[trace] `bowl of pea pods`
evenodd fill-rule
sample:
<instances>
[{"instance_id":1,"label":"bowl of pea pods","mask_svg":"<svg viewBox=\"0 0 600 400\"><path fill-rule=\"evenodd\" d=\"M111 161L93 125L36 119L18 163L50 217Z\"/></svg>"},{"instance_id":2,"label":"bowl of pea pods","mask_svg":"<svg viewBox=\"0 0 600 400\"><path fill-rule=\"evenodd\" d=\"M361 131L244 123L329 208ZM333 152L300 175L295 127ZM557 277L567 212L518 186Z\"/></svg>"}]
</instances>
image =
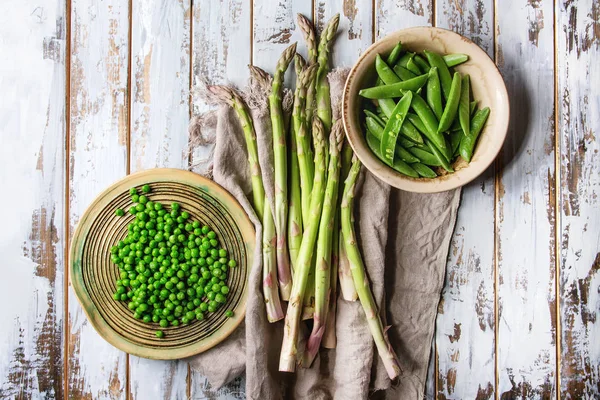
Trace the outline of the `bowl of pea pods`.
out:
<instances>
[{"instance_id":1,"label":"bowl of pea pods","mask_svg":"<svg viewBox=\"0 0 600 400\"><path fill-rule=\"evenodd\" d=\"M442 192L460 187L472 181L485 171L498 155L507 134L509 119L509 101L504 81L495 64L483 49L468 39L452 31L431 27L416 27L397 31L376 42L363 53L349 73L343 95L343 121L348 139L357 156L370 172L389 184L403 190L422 193Z\"/></svg>"}]
</instances>

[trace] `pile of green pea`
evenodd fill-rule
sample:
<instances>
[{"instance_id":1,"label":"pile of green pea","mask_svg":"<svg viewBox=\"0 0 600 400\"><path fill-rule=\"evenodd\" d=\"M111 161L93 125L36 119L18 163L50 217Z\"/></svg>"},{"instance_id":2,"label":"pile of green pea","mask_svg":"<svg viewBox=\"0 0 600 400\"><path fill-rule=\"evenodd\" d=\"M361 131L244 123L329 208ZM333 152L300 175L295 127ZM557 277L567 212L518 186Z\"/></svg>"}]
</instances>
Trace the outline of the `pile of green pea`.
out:
<instances>
[{"instance_id":1,"label":"pile of green pea","mask_svg":"<svg viewBox=\"0 0 600 400\"><path fill-rule=\"evenodd\" d=\"M151 201L148 196L151 191L150 185L146 184L141 189L141 195L135 187L129 190L134 205L130 207L128 212L136 218L127 225L128 232L126 236L110 249L112 262L118 266L119 274L113 298L118 301L126 302L134 317L148 323L156 323L162 328L187 324L195 320L203 320L207 314L215 312L226 303L230 288L227 284L229 269L237 266L236 260L229 257L227 250L220 246L216 233L209 227L191 219L189 213L183 210L179 204L175 202L170 205L170 209L160 202ZM114 214L121 217L125 215L125 210L117 209ZM155 335L159 338L165 337L163 330L157 330ZM233 311L227 310L225 314L228 318L233 316Z\"/></svg>"},{"instance_id":2,"label":"pile of green pea","mask_svg":"<svg viewBox=\"0 0 600 400\"><path fill-rule=\"evenodd\" d=\"M459 157L470 163L479 136L487 121L490 111L488 107L478 110L477 101L471 101L471 87L469 75L461 75L452 68L469 60L466 54L452 54L442 55L426 50L421 54L403 50L402 43L398 43L385 59L378 54L374 63L378 76L375 86L362 89L359 93L364 99L369 99L364 110L364 118L366 141L372 152L383 162L399 172L413 178L434 178L440 175L454 172L453 165Z\"/></svg>"}]
</instances>

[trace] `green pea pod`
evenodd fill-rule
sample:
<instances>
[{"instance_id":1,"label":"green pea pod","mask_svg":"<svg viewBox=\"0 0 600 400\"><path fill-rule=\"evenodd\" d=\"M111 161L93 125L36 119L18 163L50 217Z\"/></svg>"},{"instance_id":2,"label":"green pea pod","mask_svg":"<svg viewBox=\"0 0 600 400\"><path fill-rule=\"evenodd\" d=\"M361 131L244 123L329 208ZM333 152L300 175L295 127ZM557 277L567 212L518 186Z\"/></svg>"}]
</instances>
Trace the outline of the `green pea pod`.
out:
<instances>
[{"instance_id":1,"label":"green pea pod","mask_svg":"<svg viewBox=\"0 0 600 400\"><path fill-rule=\"evenodd\" d=\"M397 144L395 150L395 155L405 162L411 164L419 162L420 160L409 152L403 147L398 143Z\"/></svg>"},{"instance_id":2,"label":"green pea pod","mask_svg":"<svg viewBox=\"0 0 600 400\"><path fill-rule=\"evenodd\" d=\"M417 130L426 135L428 134L427 129L422 121L417 114L411 113L410 112L407 116L407 120L410 121Z\"/></svg>"},{"instance_id":3,"label":"green pea pod","mask_svg":"<svg viewBox=\"0 0 600 400\"><path fill-rule=\"evenodd\" d=\"M448 161L440 151L436 147L431 141L427 141L427 144L432 153L438 160L441 164L441 165L446 171L450 172L454 172L453 168L451 166Z\"/></svg>"},{"instance_id":4,"label":"green pea pod","mask_svg":"<svg viewBox=\"0 0 600 400\"><path fill-rule=\"evenodd\" d=\"M407 149L414 147L416 144L410 140L402 136L399 136L398 139L398 144L404 148ZM405 120L403 126L409 121Z\"/></svg>"},{"instance_id":5,"label":"green pea pod","mask_svg":"<svg viewBox=\"0 0 600 400\"><path fill-rule=\"evenodd\" d=\"M408 60L413 56L414 56L414 53L410 52L408 52L406 53L400 57L396 64L397 65L399 65L405 68L407 67Z\"/></svg>"},{"instance_id":6,"label":"green pea pod","mask_svg":"<svg viewBox=\"0 0 600 400\"><path fill-rule=\"evenodd\" d=\"M451 153L453 155L449 158L455 158L458 154L458 148L460 144L461 139L463 135L461 130L457 131L451 132L449 137Z\"/></svg>"},{"instance_id":7,"label":"green pea pod","mask_svg":"<svg viewBox=\"0 0 600 400\"><path fill-rule=\"evenodd\" d=\"M393 166L395 151L397 140L400 130L411 104L413 97L412 92L408 91L399 101L393 111L385 127L381 140L381 152L384 157L384 159L388 165Z\"/></svg>"},{"instance_id":8,"label":"green pea pod","mask_svg":"<svg viewBox=\"0 0 600 400\"><path fill-rule=\"evenodd\" d=\"M447 67L453 67L462 63L466 62L469 58L466 54L455 53L449 54L448 54L442 57Z\"/></svg>"},{"instance_id":9,"label":"green pea pod","mask_svg":"<svg viewBox=\"0 0 600 400\"><path fill-rule=\"evenodd\" d=\"M411 165L416 172L422 177L429 178L433 178L437 177L437 174L430 168L426 165L422 163L415 163Z\"/></svg>"},{"instance_id":10,"label":"green pea pod","mask_svg":"<svg viewBox=\"0 0 600 400\"><path fill-rule=\"evenodd\" d=\"M370 117L366 117L365 119L365 123L367 127L367 130L371 133L379 140L381 140L382 134L383 136L384 127L377 122L374 118Z\"/></svg>"},{"instance_id":11,"label":"green pea pod","mask_svg":"<svg viewBox=\"0 0 600 400\"><path fill-rule=\"evenodd\" d=\"M400 57L402 53L402 43L398 42L394 48L392 50L386 60L389 66L390 65L394 65Z\"/></svg>"},{"instance_id":12,"label":"green pea pod","mask_svg":"<svg viewBox=\"0 0 600 400\"><path fill-rule=\"evenodd\" d=\"M407 138L415 143L419 144L419 143L423 144L424 142L422 137L417 128L407 119L406 118L404 122L402 125L400 133Z\"/></svg>"},{"instance_id":13,"label":"green pea pod","mask_svg":"<svg viewBox=\"0 0 600 400\"><path fill-rule=\"evenodd\" d=\"M461 90L458 113L459 115L459 122L464 134L469 136L470 122L470 79L468 74L462 77Z\"/></svg>"},{"instance_id":14,"label":"green pea pod","mask_svg":"<svg viewBox=\"0 0 600 400\"><path fill-rule=\"evenodd\" d=\"M438 127L438 132L444 132L448 130L451 126L456 116L461 97L461 78L459 73L455 73L453 77L451 86L451 90Z\"/></svg>"},{"instance_id":15,"label":"green pea pod","mask_svg":"<svg viewBox=\"0 0 600 400\"><path fill-rule=\"evenodd\" d=\"M459 119L455 119L452 124L452 125L449 130L452 132L457 131L461 131L462 133L462 127L461 127ZM477 101L474 101L470 102L470 117L472 117L477 109Z\"/></svg>"},{"instance_id":16,"label":"green pea pod","mask_svg":"<svg viewBox=\"0 0 600 400\"><path fill-rule=\"evenodd\" d=\"M388 119L396 105L396 102L392 99L380 99L378 100L379 106L384 115L385 115Z\"/></svg>"},{"instance_id":17,"label":"green pea pod","mask_svg":"<svg viewBox=\"0 0 600 400\"><path fill-rule=\"evenodd\" d=\"M364 112L367 118L368 117L369 117L373 119L383 127L385 126L385 122L376 114L370 111L365 109Z\"/></svg>"},{"instance_id":18,"label":"green pea pod","mask_svg":"<svg viewBox=\"0 0 600 400\"><path fill-rule=\"evenodd\" d=\"M401 82L401 80L381 57L379 54L376 57L375 67L379 77L386 85ZM375 86L375 88L381 88L386 86Z\"/></svg>"},{"instance_id":19,"label":"green pea pod","mask_svg":"<svg viewBox=\"0 0 600 400\"><path fill-rule=\"evenodd\" d=\"M442 101L442 95L439 77L437 67L432 67L429 72L428 82L426 88L426 96L428 105L429 105L438 119L442 117L443 110Z\"/></svg>"},{"instance_id":20,"label":"green pea pod","mask_svg":"<svg viewBox=\"0 0 600 400\"><path fill-rule=\"evenodd\" d=\"M359 95L369 99L380 99L400 97L407 91L416 91L426 84L428 75L424 74L412 79L404 81L400 81L397 83L382 85L360 90Z\"/></svg>"},{"instance_id":21,"label":"green pea pod","mask_svg":"<svg viewBox=\"0 0 600 400\"><path fill-rule=\"evenodd\" d=\"M422 74L423 73L418 66L414 61L414 55L408 59L406 67L408 70L418 75Z\"/></svg>"},{"instance_id":22,"label":"green pea pod","mask_svg":"<svg viewBox=\"0 0 600 400\"><path fill-rule=\"evenodd\" d=\"M442 134L438 132L438 121L430 107L427 104L420 96L414 96L411 106L423 123L423 124L427 132L422 132L441 150L446 150L446 145L445 140ZM417 128L419 128L412 119L411 121Z\"/></svg>"},{"instance_id":23,"label":"green pea pod","mask_svg":"<svg viewBox=\"0 0 600 400\"><path fill-rule=\"evenodd\" d=\"M443 92L445 99L448 99L450 92L452 81L452 77L448 68L442 57L439 54L425 50L424 52L431 67L437 67L440 79Z\"/></svg>"},{"instance_id":24,"label":"green pea pod","mask_svg":"<svg viewBox=\"0 0 600 400\"><path fill-rule=\"evenodd\" d=\"M462 137L459 147L459 152L461 156L465 161L470 162L472 157L473 151L479 135L485 124L490 113L489 107L485 107L485 108L477 112L471 121L470 130L470 134Z\"/></svg>"},{"instance_id":25,"label":"green pea pod","mask_svg":"<svg viewBox=\"0 0 600 400\"><path fill-rule=\"evenodd\" d=\"M393 69L394 73L403 81L411 79L416 77L417 75L407 69L406 68L399 65L395 65Z\"/></svg>"},{"instance_id":26,"label":"green pea pod","mask_svg":"<svg viewBox=\"0 0 600 400\"><path fill-rule=\"evenodd\" d=\"M419 177L418 173L408 164L403 161L399 159L396 159L391 167L395 170L410 177L417 178ZM383 162L385 161L380 151L380 143L371 133L367 133L366 139L369 147L374 154Z\"/></svg>"},{"instance_id":27,"label":"green pea pod","mask_svg":"<svg viewBox=\"0 0 600 400\"><path fill-rule=\"evenodd\" d=\"M429 72L431 67L430 66L424 58L417 54L414 58L414 62L418 65L421 70L425 72Z\"/></svg>"},{"instance_id":28,"label":"green pea pod","mask_svg":"<svg viewBox=\"0 0 600 400\"><path fill-rule=\"evenodd\" d=\"M412 147L407 150L416 157L423 163L430 166L440 166L442 165L438 158L428 151L417 147Z\"/></svg>"}]
</instances>

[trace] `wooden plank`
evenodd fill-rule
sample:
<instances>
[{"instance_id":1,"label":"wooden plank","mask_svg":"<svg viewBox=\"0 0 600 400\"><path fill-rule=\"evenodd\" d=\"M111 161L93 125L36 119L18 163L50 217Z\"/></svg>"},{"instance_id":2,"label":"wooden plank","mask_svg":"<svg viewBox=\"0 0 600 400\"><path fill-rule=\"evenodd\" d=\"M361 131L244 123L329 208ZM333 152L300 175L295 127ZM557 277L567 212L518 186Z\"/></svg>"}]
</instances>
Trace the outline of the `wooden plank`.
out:
<instances>
[{"instance_id":1,"label":"wooden plank","mask_svg":"<svg viewBox=\"0 0 600 400\"><path fill-rule=\"evenodd\" d=\"M339 34L335 39L332 55L332 67L352 67L357 60L360 54L372 44L373 40L373 9L371 4L348 0L341 2L333 0L317 0L315 6L316 11L314 19L317 30L320 34L325 24L337 13L340 13Z\"/></svg>"},{"instance_id":2,"label":"wooden plank","mask_svg":"<svg viewBox=\"0 0 600 400\"><path fill-rule=\"evenodd\" d=\"M247 65L251 63L252 32L251 9L252 2L241 0L231 0L218 2L207 0L194 0L192 7L192 47L193 85L197 85L202 81L217 84L231 83L239 87L245 87L248 75ZM191 398L200 400L207 399L239 399L244 398L245 379L237 379L225 387L217 391L213 389L205 377L191 370L190 375L191 386L189 390ZM195 170L206 171L210 160L211 146L193 148L191 163ZM207 111L210 107L200 99L192 95L193 113L197 114Z\"/></svg>"},{"instance_id":3,"label":"wooden plank","mask_svg":"<svg viewBox=\"0 0 600 400\"><path fill-rule=\"evenodd\" d=\"M168 0L156 1L140 0L132 2L131 63L131 144L130 155L131 173L148 168L165 167L187 169L188 161L187 150L189 114L189 101L191 10L190 0L176 2ZM188 364L184 361L159 361L129 356L129 386L132 399L182 399L187 397Z\"/></svg>"},{"instance_id":4,"label":"wooden plank","mask_svg":"<svg viewBox=\"0 0 600 400\"><path fill-rule=\"evenodd\" d=\"M3 322L0 327L0 398L41 398L54 399L63 397L64 349L63 325L64 309L64 257L63 248L65 241L64 217L65 197L65 87L66 11L64 1L32 1L25 3L18 0L3 1L0 17L0 90L3 94L0 100L0 135L2 143L0 150L0 182L5 194L0 200L5 228L0 235L0 250L5 277L0 282L0 318Z\"/></svg>"},{"instance_id":5,"label":"wooden plank","mask_svg":"<svg viewBox=\"0 0 600 400\"><path fill-rule=\"evenodd\" d=\"M498 335L497 339L498 395L502 398L554 398L556 394L556 335L556 312L554 228L555 216L554 92L554 36L552 26L553 1L547 0L541 1L509 0L497 9L497 63L506 83L511 104L511 124L499 163L497 211L498 293Z\"/></svg>"},{"instance_id":6,"label":"wooden plank","mask_svg":"<svg viewBox=\"0 0 600 400\"><path fill-rule=\"evenodd\" d=\"M80 216L96 195L117 179L121 178L127 173L128 109L128 64L129 2L125 0L110 0L100 3L93 0L72 0L71 7L71 36L70 149L69 227L71 235ZM126 354L113 347L100 337L89 323L70 286L68 297L68 308L69 314L67 338L68 344L68 396L75 398L126 398Z\"/></svg>"},{"instance_id":7,"label":"wooden plank","mask_svg":"<svg viewBox=\"0 0 600 400\"><path fill-rule=\"evenodd\" d=\"M376 22L375 25L375 34L376 40L381 38L397 30L417 26L431 26L433 19L433 0L379 0L374 3L376 8L375 13Z\"/></svg>"},{"instance_id":8,"label":"wooden plank","mask_svg":"<svg viewBox=\"0 0 600 400\"><path fill-rule=\"evenodd\" d=\"M251 15L251 2L240 0L232 0L215 2L210 0L198 0L193 2L192 39L193 46L192 60L193 64L192 79L194 87L203 81L213 84L231 83L239 87L245 87L248 75L247 65L251 63L252 34ZM191 163L195 170L202 173L207 173L213 146L199 146L192 149ZM192 96L193 112L197 114L207 111L210 107L199 98Z\"/></svg>"},{"instance_id":9,"label":"wooden plank","mask_svg":"<svg viewBox=\"0 0 600 400\"><path fill-rule=\"evenodd\" d=\"M557 161L560 165L558 203L559 214L560 262L559 278L560 286L561 365L560 392L563 399L583 399L600 398L600 322L598 318L600 310L600 298L598 290L600 283L600 228L598 192L600 187L599 136L600 118L599 90L600 74L598 67L600 35L600 2L590 0L557 2L556 11L557 78L557 123L560 151Z\"/></svg>"},{"instance_id":10,"label":"wooden plank","mask_svg":"<svg viewBox=\"0 0 600 400\"><path fill-rule=\"evenodd\" d=\"M301 32L297 27L297 14L300 13L314 21L312 2L302 0L279 0L275 1L263 0L254 0L253 4L254 8L253 13L254 18L253 25L253 43L252 64L262 68L272 74L277 61L284 49L293 43L298 42L297 52L306 58L307 54L306 47ZM286 73L285 86L291 87L294 80L293 67Z\"/></svg>"},{"instance_id":11,"label":"wooden plank","mask_svg":"<svg viewBox=\"0 0 600 400\"><path fill-rule=\"evenodd\" d=\"M495 340L494 287L494 168L493 166L480 177L462 189L462 197L448 259L445 288L443 292L436 324L437 370L437 397L441 399L454 398L494 399L495 378L494 351ZM436 3L436 26L455 31L475 41L489 54L493 55L493 0L467 0L463 1L443 0Z\"/></svg>"}]
</instances>

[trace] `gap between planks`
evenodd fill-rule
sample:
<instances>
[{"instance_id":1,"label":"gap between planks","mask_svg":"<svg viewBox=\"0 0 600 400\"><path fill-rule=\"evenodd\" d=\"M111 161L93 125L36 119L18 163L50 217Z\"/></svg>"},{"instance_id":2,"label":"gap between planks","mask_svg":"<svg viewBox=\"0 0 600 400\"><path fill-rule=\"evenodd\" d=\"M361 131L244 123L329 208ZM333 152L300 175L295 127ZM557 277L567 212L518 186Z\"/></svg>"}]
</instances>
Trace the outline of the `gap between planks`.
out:
<instances>
[{"instance_id":1,"label":"gap between planks","mask_svg":"<svg viewBox=\"0 0 600 400\"><path fill-rule=\"evenodd\" d=\"M555 176L554 185L554 190L555 200L554 204L555 214L554 218L555 272L555 298L556 328L555 337L556 363L555 374L556 396L557 400L561 400L561 349L562 339L560 305L561 298L560 285L560 277L561 255L560 251L561 241L561 213L560 202L562 197L561 188L561 166L560 162L561 148L560 126L559 122L558 81L559 66L558 57L557 5L557 1L553 0L553 42L554 53L553 57L554 69L554 138L555 144L554 172Z\"/></svg>"},{"instance_id":2,"label":"gap between planks","mask_svg":"<svg viewBox=\"0 0 600 400\"><path fill-rule=\"evenodd\" d=\"M127 77L127 124L126 147L126 175L129 175L131 171L131 132L132 98L131 94L132 92L132 80L131 76L132 70L132 54L133 50L132 41L132 34L133 28L132 24L133 0L128 0L128 54ZM127 400L131 399L130 361L130 355L125 352L125 382L126 398Z\"/></svg>"},{"instance_id":3,"label":"gap between planks","mask_svg":"<svg viewBox=\"0 0 600 400\"><path fill-rule=\"evenodd\" d=\"M499 261L499 237L498 233L499 229L499 212L498 207L500 182L500 178L498 172L502 167L502 161L503 149L501 149L493 164L494 166L494 240L493 244L494 248L493 253L494 301L494 396L495 400L499 399L498 391L499 389L499 371L498 348L499 322L499 309L498 304L499 300L499 296L498 292L499 288L498 267ZM497 33L498 22L497 15L498 0L494 0L493 5L493 25L492 46L494 57L494 64L498 67L497 61L498 59Z\"/></svg>"},{"instance_id":4,"label":"gap between planks","mask_svg":"<svg viewBox=\"0 0 600 400\"><path fill-rule=\"evenodd\" d=\"M69 284L69 253L70 231L69 227L70 195L70 165L71 117L70 101L71 83L71 34L72 30L71 21L71 0L66 0L66 24L65 69L65 139L65 158L64 162L65 170L64 174L65 190L64 196L65 200L64 205L64 239L63 292L64 305L63 328L64 335L63 358L63 389L64 399L69 399L69 375L68 371L69 363L69 339L70 335L69 326L68 292Z\"/></svg>"}]
</instances>

